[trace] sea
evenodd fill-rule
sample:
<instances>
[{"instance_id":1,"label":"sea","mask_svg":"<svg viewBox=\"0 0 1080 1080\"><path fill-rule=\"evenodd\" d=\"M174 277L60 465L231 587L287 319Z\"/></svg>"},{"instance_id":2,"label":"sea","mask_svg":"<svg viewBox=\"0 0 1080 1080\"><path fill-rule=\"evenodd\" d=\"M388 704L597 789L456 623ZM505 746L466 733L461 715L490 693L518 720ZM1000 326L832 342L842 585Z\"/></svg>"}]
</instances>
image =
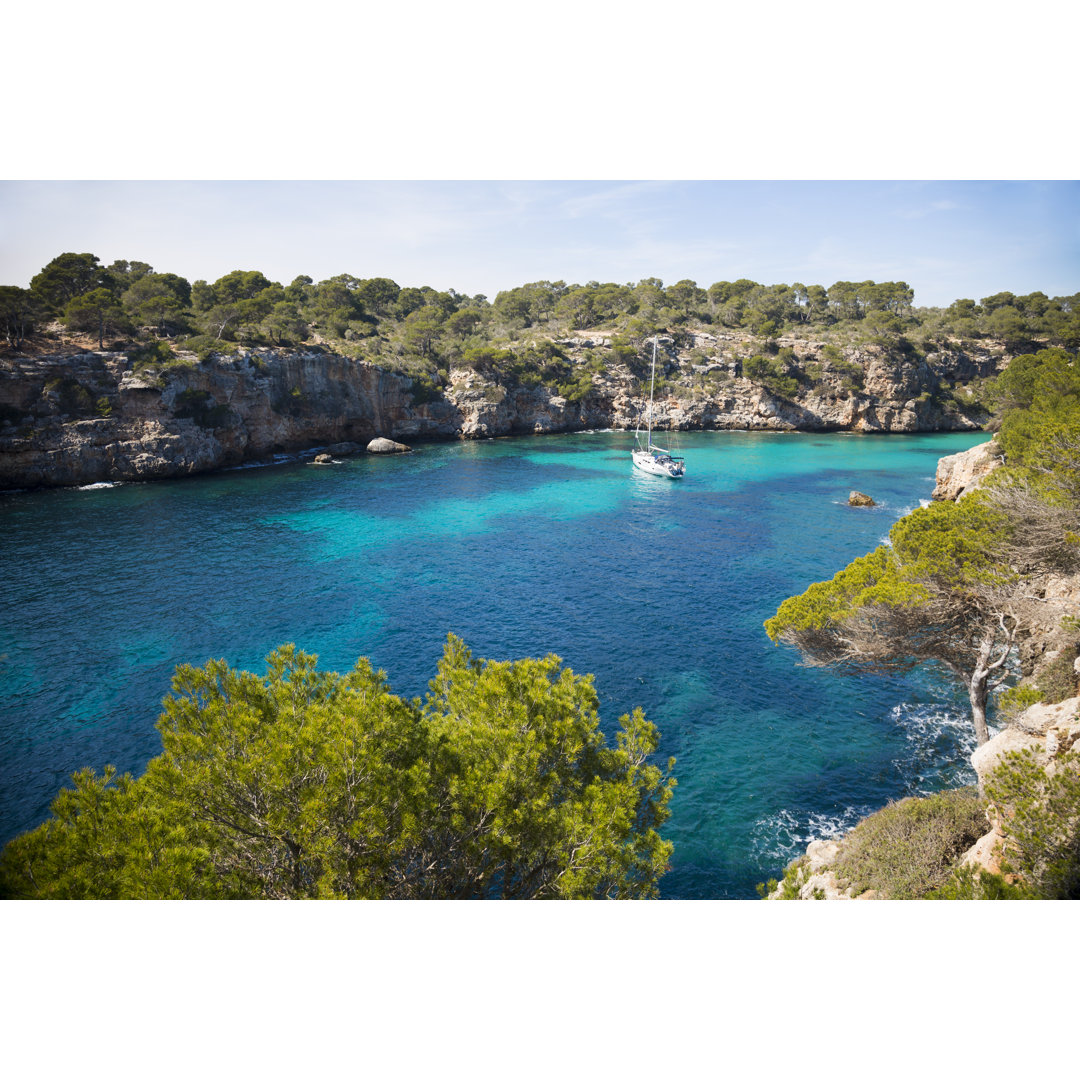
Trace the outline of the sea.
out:
<instances>
[{"instance_id":1,"label":"sea","mask_svg":"<svg viewBox=\"0 0 1080 1080\"><path fill-rule=\"evenodd\" d=\"M677 785L663 834L675 847L660 893L666 899L750 899L813 839L834 837L891 800L975 781L967 758L975 746L961 693L938 671L859 679L801 665L797 651L772 644L761 626L783 601L885 541L892 522L930 498L938 459L986 440L981 432L895 435L700 432L677 437L687 476L677 482L633 470L631 433L595 432L420 445L407 455L349 457L328 465L291 461L176 480L0 494L0 844L44 821L56 793L78 769L108 765L138 776L161 748L155 725L176 664L219 659L262 674L268 652L287 641L317 656L323 669L343 671L367 656L404 698L425 695L448 632L462 637L475 656L501 661L555 653L577 674L592 673L609 739L620 716L639 705L661 732L660 763L674 756ZM849 507L852 489L871 495L876 507Z\"/></svg>"}]
</instances>

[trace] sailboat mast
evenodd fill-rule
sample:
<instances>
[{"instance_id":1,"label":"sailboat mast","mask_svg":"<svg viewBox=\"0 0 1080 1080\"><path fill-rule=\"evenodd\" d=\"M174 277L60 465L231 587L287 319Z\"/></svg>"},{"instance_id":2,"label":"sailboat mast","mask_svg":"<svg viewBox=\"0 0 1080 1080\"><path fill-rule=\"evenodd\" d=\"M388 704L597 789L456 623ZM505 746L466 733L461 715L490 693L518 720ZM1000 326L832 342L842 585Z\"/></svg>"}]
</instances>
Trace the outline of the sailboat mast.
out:
<instances>
[{"instance_id":1,"label":"sailboat mast","mask_svg":"<svg viewBox=\"0 0 1080 1080\"><path fill-rule=\"evenodd\" d=\"M651 423L655 378L655 369L657 349L657 338L654 336L654 343L652 359L652 363L650 387L650 399L648 413L648 447L651 451Z\"/></svg>"}]
</instances>

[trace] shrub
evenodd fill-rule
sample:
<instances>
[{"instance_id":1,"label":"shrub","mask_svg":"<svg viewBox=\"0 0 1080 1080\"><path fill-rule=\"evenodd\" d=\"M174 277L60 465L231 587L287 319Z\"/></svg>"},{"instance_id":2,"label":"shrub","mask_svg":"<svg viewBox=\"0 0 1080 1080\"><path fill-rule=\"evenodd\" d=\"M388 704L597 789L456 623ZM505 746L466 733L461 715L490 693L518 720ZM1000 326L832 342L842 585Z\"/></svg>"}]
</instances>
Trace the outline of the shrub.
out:
<instances>
[{"instance_id":1,"label":"shrub","mask_svg":"<svg viewBox=\"0 0 1080 1080\"><path fill-rule=\"evenodd\" d=\"M778 882L776 878L771 878L766 882L756 884L756 891L760 897L766 898L780 886L780 898L786 900L797 900L802 883L803 872L808 864L808 856L802 855L793 860L785 869L784 877Z\"/></svg>"},{"instance_id":2,"label":"shrub","mask_svg":"<svg viewBox=\"0 0 1080 1080\"><path fill-rule=\"evenodd\" d=\"M1030 706L1043 700L1043 693L1038 687L1030 684L1023 684L1011 688L1001 693L997 700L997 709L999 717L1006 722L1010 722L1014 720Z\"/></svg>"},{"instance_id":3,"label":"shrub","mask_svg":"<svg viewBox=\"0 0 1080 1080\"><path fill-rule=\"evenodd\" d=\"M771 391L783 397L794 398L798 391L798 380L792 376L788 375L782 361L775 357L768 358L759 354L751 357L743 363L743 372L745 377L764 386Z\"/></svg>"},{"instance_id":4,"label":"shrub","mask_svg":"<svg viewBox=\"0 0 1080 1080\"><path fill-rule=\"evenodd\" d=\"M175 361L176 357L170 345L164 341L156 340L127 350L127 357L132 363L133 369L137 371L147 367L159 367Z\"/></svg>"},{"instance_id":5,"label":"shrub","mask_svg":"<svg viewBox=\"0 0 1080 1080\"><path fill-rule=\"evenodd\" d=\"M863 389L865 381L865 374L861 366L851 361L838 357L830 361L832 369L843 376L842 385L849 390Z\"/></svg>"},{"instance_id":6,"label":"shrub","mask_svg":"<svg viewBox=\"0 0 1080 1080\"><path fill-rule=\"evenodd\" d=\"M944 900L1022 900L1038 898L1027 886L1008 881L1003 875L965 865L953 871L952 877L944 886L929 893L925 899Z\"/></svg>"},{"instance_id":7,"label":"shrub","mask_svg":"<svg viewBox=\"0 0 1080 1080\"><path fill-rule=\"evenodd\" d=\"M1077 676L1074 665L1078 655L1077 646L1073 645L1063 649L1060 654L1044 666L1037 676L1037 685L1043 701L1052 704L1071 698L1077 694Z\"/></svg>"},{"instance_id":8,"label":"shrub","mask_svg":"<svg viewBox=\"0 0 1080 1080\"><path fill-rule=\"evenodd\" d=\"M908 798L891 804L862 821L845 837L833 869L837 879L854 886L856 894L871 888L892 899L917 899L946 884L957 860L987 829L983 806L973 787L945 791L923 798Z\"/></svg>"},{"instance_id":9,"label":"shrub","mask_svg":"<svg viewBox=\"0 0 1080 1080\"><path fill-rule=\"evenodd\" d=\"M1039 756L1030 750L1008 753L985 783L986 794L1002 814L1007 840L1001 863L1004 871L1017 875L1034 896L1046 899L1080 899L1080 753L1074 751L1057 760L1052 776L1048 774Z\"/></svg>"},{"instance_id":10,"label":"shrub","mask_svg":"<svg viewBox=\"0 0 1080 1080\"><path fill-rule=\"evenodd\" d=\"M198 426L209 429L218 428L226 425L231 414L228 406L217 403L207 391L186 389L177 396L173 415L179 419L193 419Z\"/></svg>"},{"instance_id":11,"label":"shrub","mask_svg":"<svg viewBox=\"0 0 1080 1080\"><path fill-rule=\"evenodd\" d=\"M410 391L413 405L417 406L441 399L443 395L441 387L431 376L425 373L418 373L410 376L412 380Z\"/></svg>"},{"instance_id":12,"label":"shrub","mask_svg":"<svg viewBox=\"0 0 1080 1080\"><path fill-rule=\"evenodd\" d=\"M61 413L77 416L88 416L94 413L94 399L89 389L73 378L54 378L47 381L45 385L46 392L56 394Z\"/></svg>"},{"instance_id":13,"label":"shrub","mask_svg":"<svg viewBox=\"0 0 1080 1080\"><path fill-rule=\"evenodd\" d=\"M238 352L240 346L236 343L224 341L208 335L198 335L185 339L181 344L183 348L194 353L200 363L205 363L211 360L215 355L231 355Z\"/></svg>"},{"instance_id":14,"label":"shrub","mask_svg":"<svg viewBox=\"0 0 1080 1080\"><path fill-rule=\"evenodd\" d=\"M557 392L570 403L578 403L585 399L593 389L592 375L584 372L577 379L557 385Z\"/></svg>"}]
</instances>

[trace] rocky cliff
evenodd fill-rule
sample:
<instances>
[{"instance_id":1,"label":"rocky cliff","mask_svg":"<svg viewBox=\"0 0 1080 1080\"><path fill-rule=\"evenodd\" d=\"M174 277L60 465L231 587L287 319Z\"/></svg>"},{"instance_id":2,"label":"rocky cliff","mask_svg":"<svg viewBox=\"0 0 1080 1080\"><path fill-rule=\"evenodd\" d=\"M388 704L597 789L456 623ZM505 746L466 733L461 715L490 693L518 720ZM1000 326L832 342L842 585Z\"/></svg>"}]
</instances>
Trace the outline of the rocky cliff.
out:
<instances>
[{"instance_id":1,"label":"rocky cliff","mask_svg":"<svg viewBox=\"0 0 1080 1080\"><path fill-rule=\"evenodd\" d=\"M559 344L576 369L590 372L584 391L571 400L545 384L524 386L500 375L453 367L439 392L421 392L408 377L321 349L253 349L201 363L185 353L166 366L138 364L125 352L88 352L0 359L0 490L82 484L106 480L142 480L190 474L338 444L363 445L376 436L415 441L611 428L632 430L644 416L648 383L643 357L632 365L613 361L604 338L580 334ZM952 387L997 373L1005 360L1000 352L955 349L911 360L874 345L840 352L809 342L777 343L799 357L798 378L782 389L744 377L738 357L748 350L741 337L697 333L666 344L652 422L657 429L826 430L889 432L975 429L985 417Z\"/></svg>"}]
</instances>

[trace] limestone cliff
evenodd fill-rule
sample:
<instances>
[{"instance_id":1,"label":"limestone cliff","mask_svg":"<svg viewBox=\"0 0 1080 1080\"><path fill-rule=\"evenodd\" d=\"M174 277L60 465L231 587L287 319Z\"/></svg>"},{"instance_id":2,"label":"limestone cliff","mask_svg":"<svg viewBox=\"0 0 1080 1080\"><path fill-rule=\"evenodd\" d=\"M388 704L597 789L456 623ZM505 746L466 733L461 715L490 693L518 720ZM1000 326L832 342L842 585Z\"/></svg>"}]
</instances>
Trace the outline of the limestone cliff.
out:
<instances>
[{"instance_id":1,"label":"limestone cliff","mask_svg":"<svg viewBox=\"0 0 1080 1080\"><path fill-rule=\"evenodd\" d=\"M941 458L938 464L932 496L934 500L953 501L977 489L980 484L1002 461L994 442L990 440L962 452Z\"/></svg>"},{"instance_id":2,"label":"limestone cliff","mask_svg":"<svg viewBox=\"0 0 1080 1080\"><path fill-rule=\"evenodd\" d=\"M94 353L3 362L0 372L0 489L81 484L105 480L143 480L201 472L331 444L363 444L381 435L436 437L453 435L459 425L448 401L415 407L407 378L321 351L274 352L258 350L201 364L192 361L160 369L134 370L125 353Z\"/></svg>"},{"instance_id":3,"label":"limestone cliff","mask_svg":"<svg viewBox=\"0 0 1080 1080\"><path fill-rule=\"evenodd\" d=\"M420 393L409 378L317 347L305 349L250 349L202 363L189 354L164 367L136 365L125 352L89 352L0 359L0 490L180 476L337 444L365 445L374 437L419 441L612 428L633 429L644 417L647 389L642 358L633 367L605 353L606 339L579 334L559 344L576 369L591 372L584 392L569 400L547 385L522 386L499 375L452 367L441 391ZM848 350L843 356L821 344L783 339L815 377L801 376L795 391L744 378L738 358L750 346L738 336L695 333L666 343L652 422L657 429L826 430L893 432L976 429L984 417L948 386L995 373L1004 361L1001 352L952 350L917 359L896 358L877 345ZM596 365L597 350L609 358Z\"/></svg>"}]
</instances>

